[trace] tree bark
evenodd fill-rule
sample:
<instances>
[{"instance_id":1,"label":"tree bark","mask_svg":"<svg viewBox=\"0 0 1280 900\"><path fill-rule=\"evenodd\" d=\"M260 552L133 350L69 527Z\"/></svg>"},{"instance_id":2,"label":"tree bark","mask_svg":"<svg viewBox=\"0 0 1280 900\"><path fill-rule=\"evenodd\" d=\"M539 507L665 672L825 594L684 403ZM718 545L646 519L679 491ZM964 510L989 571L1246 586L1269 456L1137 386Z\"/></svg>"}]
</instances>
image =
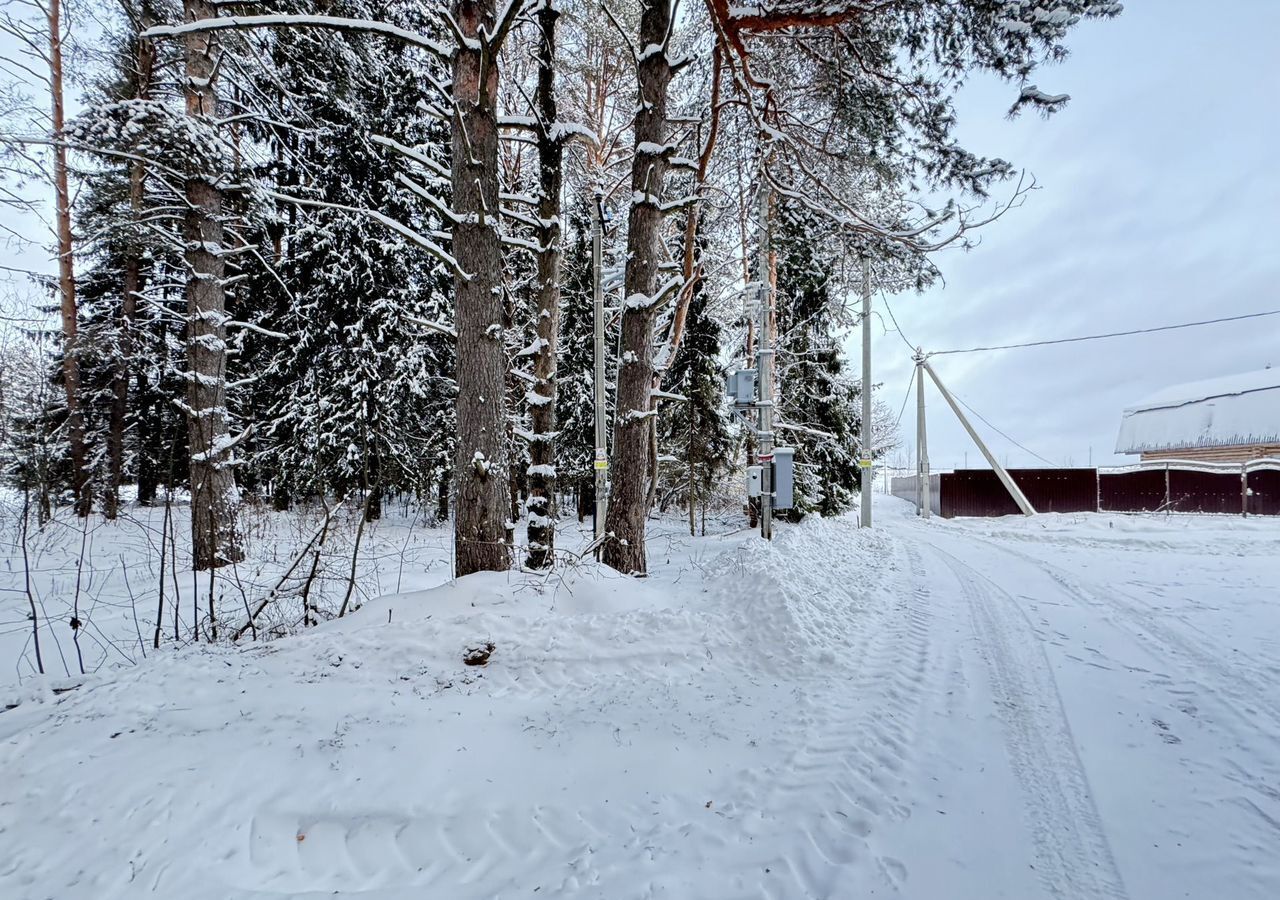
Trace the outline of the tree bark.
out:
<instances>
[{"instance_id":1,"label":"tree bark","mask_svg":"<svg viewBox=\"0 0 1280 900\"><path fill-rule=\"evenodd\" d=\"M67 431L76 514L87 517L92 504L85 444L85 426L80 397L81 380L78 341L78 318L68 175L66 147L62 145L65 125L62 47L62 0L51 0L46 8L49 39L50 88L52 108L52 127L54 143L52 158L55 193L55 226L58 261L58 280L63 348L62 369L67 408Z\"/></svg>"},{"instance_id":2,"label":"tree bark","mask_svg":"<svg viewBox=\"0 0 1280 900\"><path fill-rule=\"evenodd\" d=\"M556 456L555 450L558 335L560 316L561 210L563 142L555 127L558 113L555 92L556 25L559 14L550 0L544 0L537 13L540 32L536 100L539 121L538 148L540 182L537 269L537 352L534 358L535 383L530 396L532 434L528 475L528 553L526 564L533 569L550 568L554 561L555 526Z\"/></svg>"},{"instance_id":3,"label":"tree bark","mask_svg":"<svg viewBox=\"0 0 1280 900\"><path fill-rule=\"evenodd\" d=\"M454 0L451 10L466 41L458 46L453 61L452 181L453 208L460 221L453 227L453 253L462 271L455 274L456 380L458 390L456 404L458 436L455 464L455 575L460 576L483 570L505 570L510 564L508 461L505 384L507 367L500 279L503 271L499 231L497 100L498 74L496 57L482 49L481 30L493 31L495 0Z\"/></svg>"},{"instance_id":4,"label":"tree bark","mask_svg":"<svg viewBox=\"0 0 1280 900\"><path fill-rule=\"evenodd\" d=\"M626 299L621 324L623 357L619 364L613 459L613 486L605 527L610 537L603 550L603 562L622 572L642 574L647 571L645 543L649 472L648 419L653 413L651 393L654 376L652 344L654 321L658 306L656 297L663 215L660 204L667 167L667 94L672 71L666 52L666 41L671 19L671 0L645 0L641 11L639 45L644 49L637 67L640 98L634 124L635 149L632 167L633 197L628 220L628 255L625 274Z\"/></svg>"},{"instance_id":5,"label":"tree bark","mask_svg":"<svg viewBox=\"0 0 1280 900\"><path fill-rule=\"evenodd\" d=\"M187 412L190 455L190 477L194 566L200 571L242 559L235 519L239 498L232 468L226 393L226 324L223 251L222 196L217 173L192 172L186 177L185 190L189 207L184 222L188 276L186 291L188 314L187 354L188 360ZM216 115L214 32L196 32L185 37L185 98L188 117L209 120ZM186 20L212 18L217 12L209 0L183 0Z\"/></svg>"},{"instance_id":6,"label":"tree bark","mask_svg":"<svg viewBox=\"0 0 1280 900\"><path fill-rule=\"evenodd\" d=\"M124 438L134 347L134 332L138 297L143 287L140 240L136 230L141 214L144 196L145 168L139 160L129 163L129 193L130 213L135 233L130 235L123 275L118 349L113 376L108 438L108 481L103 498L103 512L107 519L117 518L119 504L119 493L124 473ZM143 100L149 96L155 60L153 45L150 41L138 40L135 64L133 99ZM139 30L144 30L154 22L148 4L143 3Z\"/></svg>"}]
</instances>

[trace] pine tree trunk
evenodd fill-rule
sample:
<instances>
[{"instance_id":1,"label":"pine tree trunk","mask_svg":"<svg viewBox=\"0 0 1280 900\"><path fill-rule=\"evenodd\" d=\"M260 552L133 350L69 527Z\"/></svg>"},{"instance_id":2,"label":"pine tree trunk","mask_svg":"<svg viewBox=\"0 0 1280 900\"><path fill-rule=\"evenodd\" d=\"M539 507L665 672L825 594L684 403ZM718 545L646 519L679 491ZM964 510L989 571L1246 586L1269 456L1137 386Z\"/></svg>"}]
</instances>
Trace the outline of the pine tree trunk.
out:
<instances>
[{"instance_id":1,"label":"pine tree trunk","mask_svg":"<svg viewBox=\"0 0 1280 900\"><path fill-rule=\"evenodd\" d=\"M119 327L119 344L113 377L108 440L108 482L103 499L103 512L107 519L117 518L120 488L123 482L124 464L124 438L134 347L134 332L138 297L143 287L140 241L135 233L130 243L122 281L121 313ZM147 100L155 60L153 43L139 40L137 48L134 99ZM135 228L140 220L144 196L145 170L141 162L135 161L129 165L129 196L131 223ZM140 26L144 29L152 24L152 16L144 3Z\"/></svg>"},{"instance_id":2,"label":"pine tree trunk","mask_svg":"<svg viewBox=\"0 0 1280 900\"><path fill-rule=\"evenodd\" d=\"M652 341L657 304L652 301L657 288L663 215L660 204L668 163L663 148L667 142L667 92L672 72L665 46L671 15L671 0L645 0L640 19L640 48L661 48L660 52L646 49L637 66L640 96L634 124L635 149L632 168L633 199L628 220L628 253L625 275L626 304L621 323L623 356L618 373L612 479L613 483L605 529L612 537L604 546L603 562L624 573L646 573L645 527L648 505L649 431L654 373Z\"/></svg>"},{"instance_id":3,"label":"pine tree trunk","mask_svg":"<svg viewBox=\"0 0 1280 900\"><path fill-rule=\"evenodd\" d=\"M67 430L76 515L87 516L92 504L87 467L84 418L80 398L81 380L78 343L78 321L68 174L66 148L59 143L64 135L64 109L61 0L51 0L46 8L49 39L50 88L52 107L52 129L55 142L52 155L55 196L55 226L59 273L58 280L63 347L63 377L67 408Z\"/></svg>"},{"instance_id":4,"label":"pine tree trunk","mask_svg":"<svg viewBox=\"0 0 1280 900\"><path fill-rule=\"evenodd\" d=\"M455 0L451 10L467 43L458 47L453 60L452 186L454 211L461 220L453 229L453 253L465 275L455 273L456 380L457 384L456 417L458 432L455 466L455 575L460 576L483 570L504 570L510 566L508 459L505 385L507 365L500 280L503 270L498 224L497 61L481 51L480 30L494 28L494 0Z\"/></svg>"},{"instance_id":5,"label":"pine tree trunk","mask_svg":"<svg viewBox=\"0 0 1280 900\"><path fill-rule=\"evenodd\" d=\"M534 359L535 384L531 401L532 434L528 478L528 567L535 569L546 569L554 563L556 466L555 439L556 423L556 373L560 314L561 212L563 141L553 129L557 119L555 91L556 24L560 13L546 0L537 11L540 35L536 100L539 120L538 152L540 172L539 220L537 266L537 331L538 351Z\"/></svg>"},{"instance_id":6,"label":"pine tree trunk","mask_svg":"<svg viewBox=\"0 0 1280 900\"><path fill-rule=\"evenodd\" d=\"M235 522L239 496L230 463L228 412L226 406L226 327L221 189L212 181L217 174L192 172L186 179L185 188L189 208L185 217L186 262L189 268L186 295L188 314L188 374L187 400L194 565L199 571L242 559ZM217 114L211 32L189 34L185 40L185 93L187 114L193 118L211 119ZM215 9L207 0L184 0L184 10L187 21L214 17Z\"/></svg>"}]
</instances>

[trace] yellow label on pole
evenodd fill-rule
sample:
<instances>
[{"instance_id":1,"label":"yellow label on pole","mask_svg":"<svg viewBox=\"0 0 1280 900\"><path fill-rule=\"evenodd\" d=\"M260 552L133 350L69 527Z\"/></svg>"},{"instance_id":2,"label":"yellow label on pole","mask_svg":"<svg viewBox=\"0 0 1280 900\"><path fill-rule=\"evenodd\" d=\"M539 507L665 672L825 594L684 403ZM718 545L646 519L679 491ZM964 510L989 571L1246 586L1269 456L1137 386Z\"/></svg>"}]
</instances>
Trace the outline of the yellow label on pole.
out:
<instances>
[{"instance_id":1,"label":"yellow label on pole","mask_svg":"<svg viewBox=\"0 0 1280 900\"><path fill-rule=\"evenodd\" d=\"M595 470L607 470L608 466L607 460L595 460L594 465Z\"/></svg>"},{"instance_id":2,"label":"yellow label on pole","mask_svg":"<svg viewBox=\"0 0 1280 900\"><path fill-rule=\"evenodd\" d=\"M872 460L868 459L862 459L858 461L861 468L868 469L872 468Z\"/></svg>"}]
</instances>

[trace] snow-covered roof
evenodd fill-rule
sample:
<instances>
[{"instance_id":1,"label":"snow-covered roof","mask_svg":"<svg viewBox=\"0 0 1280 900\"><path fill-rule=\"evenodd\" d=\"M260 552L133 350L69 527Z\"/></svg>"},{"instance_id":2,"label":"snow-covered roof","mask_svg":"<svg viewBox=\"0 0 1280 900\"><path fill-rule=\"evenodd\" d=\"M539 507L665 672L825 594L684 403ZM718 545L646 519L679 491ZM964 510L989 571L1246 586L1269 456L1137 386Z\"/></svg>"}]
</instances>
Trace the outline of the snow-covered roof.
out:
<instances>
[{"instance_id":1,"label":"snow-covered roof","mask_svg":"<svg viewBox=\"0 0 1280 900\"><path fill-rule=\"evenodd\" d=\"M1135 453L1182 449L1280 443L1280 369L1267 369L1173 386L1162 390L1124 411L1116 448L1116 453Z\"/></svg>"}]
</instances>

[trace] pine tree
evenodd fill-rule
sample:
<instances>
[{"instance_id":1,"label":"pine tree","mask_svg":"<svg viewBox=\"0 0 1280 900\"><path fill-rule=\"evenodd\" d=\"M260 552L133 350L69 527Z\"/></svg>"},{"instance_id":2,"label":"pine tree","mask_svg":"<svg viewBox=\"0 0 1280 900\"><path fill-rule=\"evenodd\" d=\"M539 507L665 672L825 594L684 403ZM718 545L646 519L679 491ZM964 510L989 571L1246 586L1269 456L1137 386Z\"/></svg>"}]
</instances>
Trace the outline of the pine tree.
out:
<instances>
[{"instance_id":1,"label":"pine tree","mask_svg":"<svg viewBox=\"0 0 1280 900\"><path fill-rule=\"evenodd\" d=\"M645 523L647 519L649 496L651 417L654 413L652 394L654 380L653 347L654 325L661 301L678 285L678 279L660 280L664 187L670 160L666 148L669 138L668 91L675 69L668 55L674 5L668 0L643 0L639 26L639 47L657 48L657 52L647 52L636 59L640 97L633 126L634 148L631 170L632 199L628 219L624 306L621 321L623 355L617 381L613 447L613 479L606 529L613 537L604 547L602 561L625 574L644 574L647 570Z\"/></svg>"}]
</instances>

